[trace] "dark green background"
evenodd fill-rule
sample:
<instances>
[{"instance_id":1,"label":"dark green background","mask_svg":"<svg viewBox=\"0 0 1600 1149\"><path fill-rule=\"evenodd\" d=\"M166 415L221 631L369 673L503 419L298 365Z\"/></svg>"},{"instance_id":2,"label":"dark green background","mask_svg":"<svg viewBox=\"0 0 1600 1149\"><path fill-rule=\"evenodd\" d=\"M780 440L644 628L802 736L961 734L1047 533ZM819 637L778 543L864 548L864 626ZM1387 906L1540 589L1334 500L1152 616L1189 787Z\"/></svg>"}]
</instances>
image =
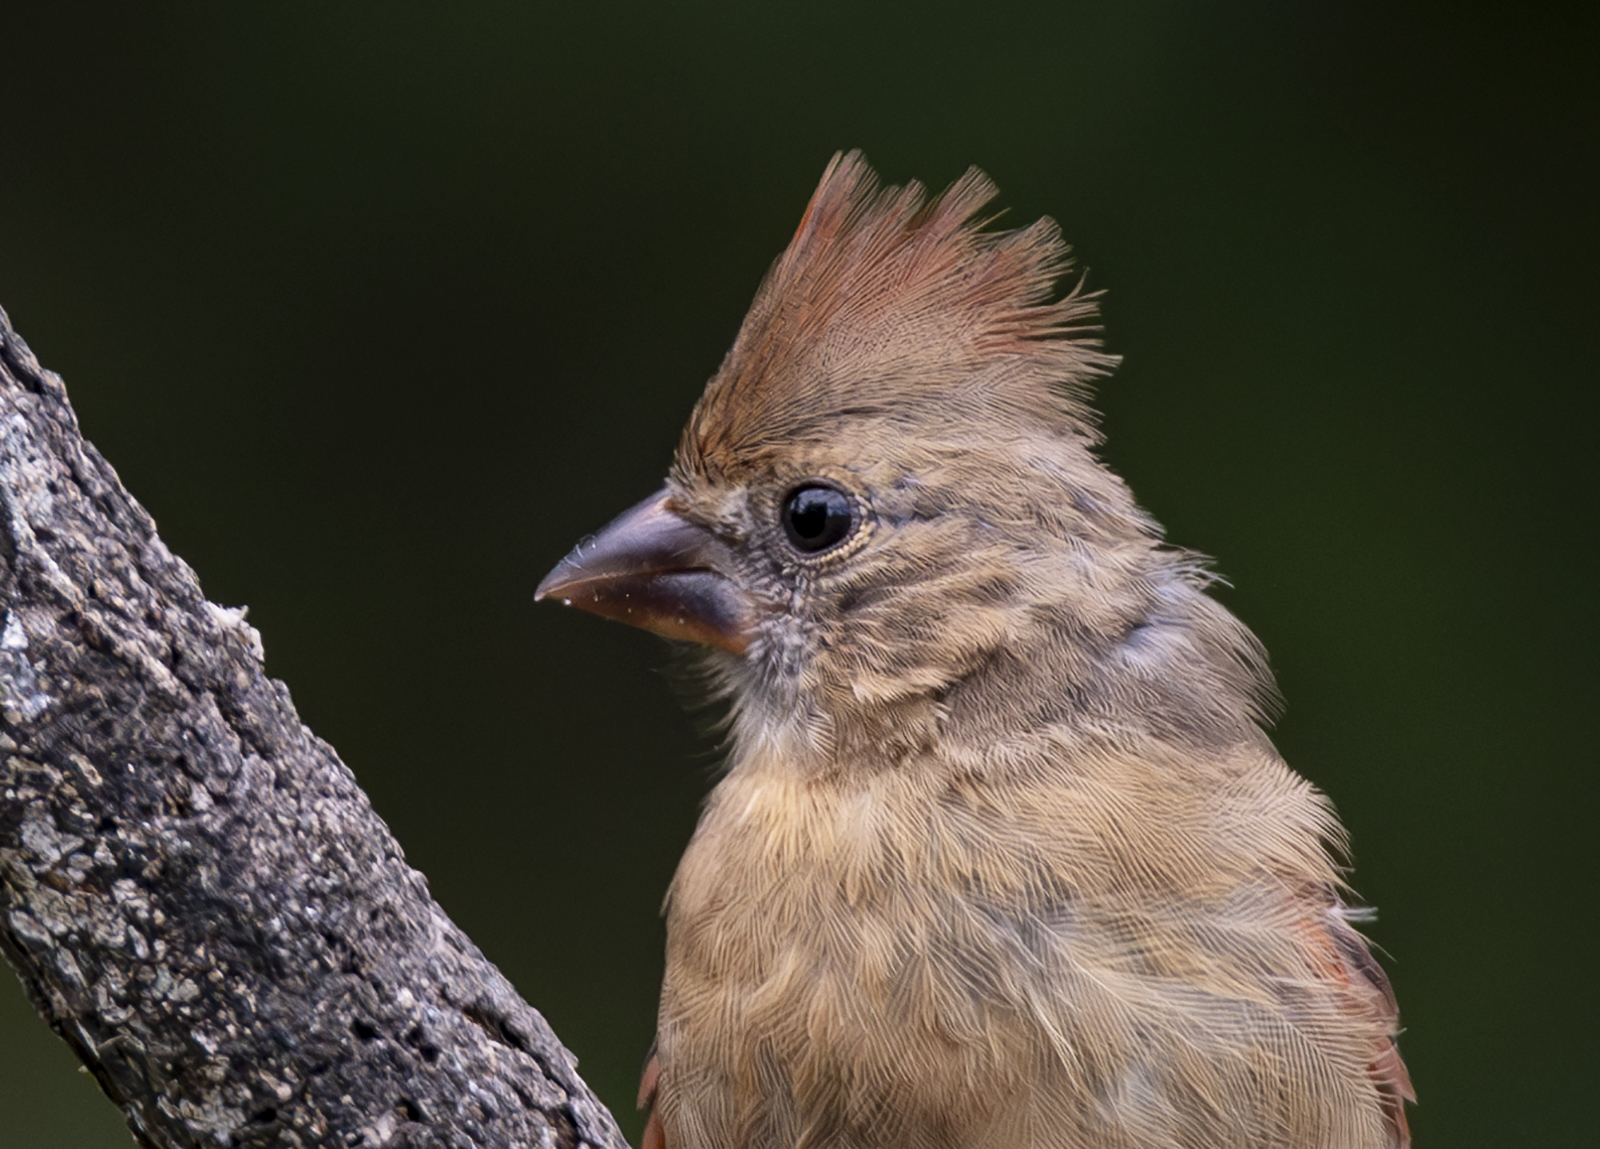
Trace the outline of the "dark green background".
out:
<instances>
[{"instance_id":1,"label":"dark green background","mask_svg":"<svg viewBox=\"0 0 1600 1149\"><path fill-rule=\"evenodd\" d=\"M1106 296L1110 345L1127 363L1102 390L1110 457L1178 542L1219 556L1228 601L1268 643L1290 704L1277 736L1289 759L1333 795L1354 834L1357 887L1384 912L1374 929L1401 997L1422 1147L1596 1144L1596 795L1595 428L1597 44L1595 18L1507 6L1507 16L1350 3L1091 4L360 4L9 6L0 25L0 302L45 363L65 375L83 425L219 603L246 604L304 718L341 751L445 907L550 1020L630 1131L633 1079L651 1033L661 938L656 907L715 760L660 672L667 649L653 637L530 601L533 586L574 540L656 486L682 421L833 150L861 145L887 178L945 184L974 162L998 179L1014 222L1055 215ZM11 986L0 985L0 1143L24 1149L127 1144L116 1115Z\"/></svg>"}]
</instances>

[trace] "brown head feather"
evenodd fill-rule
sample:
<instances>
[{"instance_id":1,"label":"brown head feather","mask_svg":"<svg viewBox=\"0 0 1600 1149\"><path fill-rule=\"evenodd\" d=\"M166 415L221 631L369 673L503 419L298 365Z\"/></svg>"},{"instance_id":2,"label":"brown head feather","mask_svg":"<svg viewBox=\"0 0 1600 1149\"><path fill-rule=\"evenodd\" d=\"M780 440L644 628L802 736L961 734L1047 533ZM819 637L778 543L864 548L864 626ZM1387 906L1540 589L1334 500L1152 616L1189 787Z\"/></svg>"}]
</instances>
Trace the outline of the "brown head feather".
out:
<instances>
[{"instance_id":1,"label":"brown head feather","mask_svg":"<svg viewBox=\"0 0 1600 1149\"><path fill-rule=\"evenodd\" d=\"M984 231L991 218L979 214L997 193L990 179L974 168L932 201L919 183L883 188L858 151L834 156L791 242L767 275L732 348L689 420L680 448L679 468L699 475L737 473L786 447L836 428L840 418L950 402L952 386L982 386L986 403L1025 413L1066 434L1092 440L1092 414L1078 397L1089 380L1109 370L1116 358L1099 351L1095 296L1076 288L1056 302L1049 297L1071 261L1056 224L1047 217L1016 231Z\"/></svg>"}]
</instances>

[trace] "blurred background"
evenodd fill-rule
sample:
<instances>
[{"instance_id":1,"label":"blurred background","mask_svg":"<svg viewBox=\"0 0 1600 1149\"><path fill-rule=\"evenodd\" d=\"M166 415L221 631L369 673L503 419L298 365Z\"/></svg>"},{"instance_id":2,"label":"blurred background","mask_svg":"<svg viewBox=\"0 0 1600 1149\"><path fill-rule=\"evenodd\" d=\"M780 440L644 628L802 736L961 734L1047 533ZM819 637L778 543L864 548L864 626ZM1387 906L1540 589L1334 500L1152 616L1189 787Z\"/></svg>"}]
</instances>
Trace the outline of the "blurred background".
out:
<instances>
[{"instance_id":1,"label":"blurred background","mask_svg":"<svg viewBox=\"0 0 1600 1149\"><path fill-rule=\"evenodd\" d=\"M531 600L536 581L578 538L657 487L682 422L833 151L859 145L889 181L944 185L975 163L998 180L1012 223L1054 215L1105 298L1109 345L1126 363L1101 391L1110 460L1179 543L1218 556L1226 600L1266 641L1290 705L1275 735L1290 761L1333 796L1353 834L1356 888L1383 911L1373 928L1401 999L1419 1147L1595 1144L1596 910L1595 340L1600 78L1595 10L1288 2L892 4L388 3L8 5L0 145L0 303L45 364L64 375L84 428L220 604L245 604L302 715L348 762L444 906L550 1021L632 1136L634 1081L653 1028L661 945L658 903L717 761L712 743L679 708L659 639ZM20 1149L128 1145L118 1114L29 1008L10 973L0 977L0 1141Z\"/></svg>"}]
</instances>

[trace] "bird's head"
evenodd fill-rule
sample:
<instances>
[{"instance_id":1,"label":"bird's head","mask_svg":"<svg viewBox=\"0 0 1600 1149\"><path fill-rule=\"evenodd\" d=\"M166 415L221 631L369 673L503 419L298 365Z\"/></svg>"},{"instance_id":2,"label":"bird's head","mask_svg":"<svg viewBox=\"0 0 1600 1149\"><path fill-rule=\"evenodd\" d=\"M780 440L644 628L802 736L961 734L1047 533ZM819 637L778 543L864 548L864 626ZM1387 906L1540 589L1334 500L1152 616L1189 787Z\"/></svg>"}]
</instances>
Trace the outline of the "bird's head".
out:
<instances>
[{"instance_id":1,"label":"bird's head","mask_svg":"<svg viewBox=\"0 0 1600 1149\"><path fill-rule=\"evenodd\" d=\"M1088 384L1115 362L1099 348L1094 297L1077 288L1055 297L1069 259L1053 220L1012 231L985 230L993 185L975 169L931 201L918 184L882 188L857 152L831 163L786 250L767 275L733 346L688 421L666 486L574 551L544 579L537 594L711 649L714 672L733 698L740 737L781 735L831 761L853 743L884 761L919 752L954 724L975 741L991 728L1016 730L1020 711L1033 723L1126 724L1130 699L1160 723L1206 729L1250 713L1263 685L1253 639L1202 591L1206 580L1191 556L1161 547L1158 528L1091 451L1098 438L1085 399ZM1163 681L1192 662L1233 708L1197 702L1215 716L1199 715Z\"/></svg>"}]
</instances>

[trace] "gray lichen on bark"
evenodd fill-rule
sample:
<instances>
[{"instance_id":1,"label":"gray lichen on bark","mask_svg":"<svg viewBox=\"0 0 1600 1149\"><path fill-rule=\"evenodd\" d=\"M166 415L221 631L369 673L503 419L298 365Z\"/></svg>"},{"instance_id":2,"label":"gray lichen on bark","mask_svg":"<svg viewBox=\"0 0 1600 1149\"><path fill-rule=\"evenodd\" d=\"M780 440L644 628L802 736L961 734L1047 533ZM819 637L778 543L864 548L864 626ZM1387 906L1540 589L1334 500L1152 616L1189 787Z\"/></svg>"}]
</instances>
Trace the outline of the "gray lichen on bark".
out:
<instances>
[{"instance_id":1,"label":"gray lichen on bark","mask_svg":"<svg viewBox=\"0 0 1600 1149\"><path fill-rule=\"evenodd\" d=\"M207 602L192 571L163 546L152 521L80 432L60 378L42 369L0 311L0 844L0 943L41 1014L74 1049L146 1145L549 1146L620 1149L624 1141L548 1027L438 907L338 756L299 721L285 685L264 676L260 638L241 612Z\"/></svg>"}]
</instances>

